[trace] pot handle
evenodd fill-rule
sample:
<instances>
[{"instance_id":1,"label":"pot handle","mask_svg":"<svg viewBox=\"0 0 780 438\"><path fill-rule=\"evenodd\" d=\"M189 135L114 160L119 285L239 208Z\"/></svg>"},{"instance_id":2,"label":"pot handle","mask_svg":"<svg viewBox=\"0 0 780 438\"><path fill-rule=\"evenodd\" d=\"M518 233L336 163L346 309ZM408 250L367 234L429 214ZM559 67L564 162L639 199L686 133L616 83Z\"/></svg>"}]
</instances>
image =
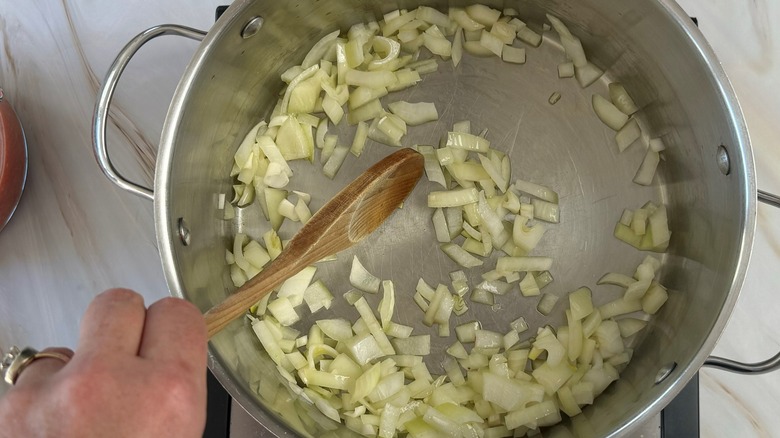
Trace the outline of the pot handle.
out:
<instances>
[{"instance_id":1,"label":"pot handle","mask_svg":"<svg viewBox=\"0 0 780 438\"><path fill-rule=\"evenodd\" d=\"M109 157L106 142L106 128L110 105L119 79L130 60L141 47L149 41L159 36L168 35L176 35L200 41L206 36L206 32L189 27L169 24L165 24L150 28L142 32L125 45L119 53L109 69L98 94L98 99L94 111L92 137L94 152L98 164L105 176L114 184L122 189L146 199L153 201L153 189L129 181L120 174L115 168Z\"/></svg>"},{"instance_id":2,"label":"pot handle","mask_svg":"<svg viewBox=\"0 0 780 438\"><path fill-rule=\"evenodd\" d=\"M780 352L774 356L764 361L753 363L746 363L720 357L711 356L706 359L703 365L735 373L753 375L766 373L780 369ZM776 208L780 208L780 196L775 195L758 189L758 200Z\"/></svg>"}]
</instances>

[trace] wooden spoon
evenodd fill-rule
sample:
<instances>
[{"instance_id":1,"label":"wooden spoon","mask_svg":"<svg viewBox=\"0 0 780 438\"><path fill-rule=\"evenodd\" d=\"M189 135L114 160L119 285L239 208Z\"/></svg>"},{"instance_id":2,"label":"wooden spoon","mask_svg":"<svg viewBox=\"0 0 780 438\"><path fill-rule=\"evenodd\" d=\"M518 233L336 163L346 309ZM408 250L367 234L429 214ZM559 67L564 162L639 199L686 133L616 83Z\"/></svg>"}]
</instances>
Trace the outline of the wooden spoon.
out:
<instances>
[{"instance_id":1,"label":"wooden spoon","mask_svg":"<svg viewBox=\"0 0 780 438\"><path fill-rule=\"evenodd\" d=\"M232 295L209 310L204 314L210 338L232 321L245 313L248 308L289 278L308 266L326 257L337 253L354 245L372 232L393 213L410 193L423 173L423 156L411 149L401 149L380 161L368 169L323 206L290 241L282 253L269 265Z\"/></svg>"}]
</instances>

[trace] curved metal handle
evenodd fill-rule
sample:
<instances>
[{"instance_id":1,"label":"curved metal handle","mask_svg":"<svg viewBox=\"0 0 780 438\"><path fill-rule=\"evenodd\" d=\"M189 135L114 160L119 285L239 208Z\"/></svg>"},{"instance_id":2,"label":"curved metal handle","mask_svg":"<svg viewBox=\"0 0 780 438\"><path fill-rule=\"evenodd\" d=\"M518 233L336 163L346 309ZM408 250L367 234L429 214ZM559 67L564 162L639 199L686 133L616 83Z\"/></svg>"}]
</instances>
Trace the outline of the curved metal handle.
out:
<instances>
[{"instance_id":1,"label":"curved metal handle","mask_svg":"<svg viewBox=\"0 0 780 438\"><path fill-rule=\"evenodd\" d=\"M129 181L117 172L109 157L106 142L106 128L110 105L119 79L130 60L141 47L149 41L159 36L168 35L176 35L200 41L205 37L207 32L183 26L167 24L149 28L132 39L120 52L109 69L99 92L93 119L93 130L92 137L95 156L99 166L107 178L117 186L129 192L149 200L153 200L153 190L149 188Z\"/></svg>"},{"instance_id":2,"label":"curved metal handle","mask_svg":"<svg viewBox=\"0 0 780 438\"><path fill-rule=\"evenodd\" d=\"M705 360L703 366L711 367L735 373L754 375L766 373L780 369L780 352L773 357L763 361L754 363L748 363L740 362L725 358L712 356ZM758 200L776 208L780 208L780 198L779 196L758 189Z\"/></svg>"}]
</instances>

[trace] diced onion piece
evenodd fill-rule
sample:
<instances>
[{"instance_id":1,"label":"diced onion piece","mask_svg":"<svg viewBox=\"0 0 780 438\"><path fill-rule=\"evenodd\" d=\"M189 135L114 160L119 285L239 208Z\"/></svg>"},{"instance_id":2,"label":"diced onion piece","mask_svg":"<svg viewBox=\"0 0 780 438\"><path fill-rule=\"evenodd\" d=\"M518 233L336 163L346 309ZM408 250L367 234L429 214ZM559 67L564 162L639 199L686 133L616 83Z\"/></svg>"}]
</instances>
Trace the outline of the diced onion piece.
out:
<instances>
[{"instance_id":1,"label":"diced onion piece","mask_svg":"<svg viewBox=\"0 0 780 438\"><path fill-rule=\"evenodd\" d=\"M592 295L591 290L586 287L582 287L569 294L569 303L570 309L573 319L578 320L585 318L593 312L593 307L591 295Z\"/></svg>"},{"instance_id":2,"label":"diced onion piece","mask_svg":"<svg viewBox=\"0 0 780 438\"><path fill-rule=\"evenodd\" d=\"M539 199L552 203L557 204L559 199L557 193L551 189L547 187L527 181L519 179L515 181L514 188L518 191L522 192Z\"/></svg>"},{"instance_id":3,"label":"diced onion piece","mask_svg":"<svg viewBox=\"0 0 780 438\"><path fill-rule=\"evenodd\" d=\"M460 341L456 341L456 342L446 349L446 353L453 357L457 359L466 359L469 355Z\"/></svg>"},{"instance_id":4,"label":"diced onion piece","mask_svg":"<svg viewBox=\"0 0 780 438\"><path fill-rule=\"evenodd\" d=\"M487 27L492 27L493 24L498 21L502 11L500 11L481 4L473 4L465 8L465 10L469 16L475 21Z\"/></svg>"},{"instance_id":5,"label":"diced onion piece","mask_svg":"<svg viewBox=\"0 0 780 438\"><path fill-rule=\"evenodd\" d=\"M547 222L554 223L560 223L560 207L556 204L538 199L532 199L531 201L534 211L534 218Z\"/></svg>"},{"instance_id":6,"label":"diced onion piece","mask_svg":"<svg viewBox=\"0 0 780 438\"><path fill-rule=\"evenodd\" d=\"M426 312L429 308L429 302L418 292L417 292L413 295L413 299L420 309L424 312Z\"/></svg>"},{"instance_id":7,"label":"diced onion piece","mask_svg":"<svg viewBox=\"0 0 780 438\"><path fill-rule=\"evenodd\" d=\"M454 207L449 208L445 208L444 212L448 230L451 239L453 239L460 234L463 229L464 220L463 222L462 208Z\"/></svg>"},{"instance_id":8,"label":"diced onion piece","mask_svg":"<svg viewBox=\"0 0 780 438\"><path fill-rule=\"evenodd\" d=\"M333 124L336 125L340 122L344 114L343 109L339 103L328 95L326 95L323 100L322 105L324 111Z\"/></svg>"},{"instance_id":9,"label":"diced onion piece","mask_svg":"<svg viewBox=\"0 0 780 438\"><path fill-rule=\"evenodd\" d=\"M498 21L491 27L490 33L500 39L502 43L508 46L511 46L515 39L517 30L516 30L515 26L505 21Z\"/></svg>"},{"instance_id":10,"label":"diced onion piece","mask_svg":"<svg viewBox=\"0 0 780 438\"><path fill-rule=\"evenodd\" d=\"M558 78L569 78L574 77L575 73L575 68L573 62L565 62L558 65Z\"/></svg>"},{"instance_id":11,"label":"diced onion piece","mask_svg":"<svg viewBox=\"0 0 780 438\"><path fill-rule=\"evenodd\" d=\"M326 164L332 155L336 147L338 140L338 136L334 135L327 134L325 137L324 145L320 155L320 159L322 164Z\"/></svg>"},{"instance_id":12,"label":"diced onion piece","mask_svg":"<svg viewBox=\"0 0 780 438\"><path fill-rule=\"evenodd\" d=\"M494 295L488 291L480 288L474 288L470 296L470 300L475 303L484 304L490 306L494 305L495 301Z\"/></svg>"},{"instance_id":13,"label":"diced onion piece","mask_svg":"<svg viewBox=\"0 0 780 438\"><path fill-rule=\"evenodd\" d=\"M312 314L323 308L329 309L332 303L333 297L331 293L322 281L318 280L310 285L305 291L303 298Z\"/></svg>"},{"instance_id":14,"label":"diced onion piece","mask_svg":"<svg viewBox=\"0 0 780 438\"><path fill-rule=\"evenodd\" d=\"M505 228L501 219L491 207L487 203L484 196L484 193L478 193L478 199L477 212L480 217L482 227L489 232L493 242L498 248L504 245L510 237Z\"/></svg>"},{"instance_id":15,"label":"diced onion piece","mask_svg":"<svg viewBox=\"0 0 780 438\"><path fill-rule=\"evenodd\" d=\"M500 348L503 344L503 339L502 334L487 330L479 329L475 331L475 343L474 348L480 350L487 350L496 349Z\"/></svg>"},{"instance_id":16,"label":"diced onion piece","mask_svg":"<svg viewBox=\"0 0 780 438\"><path fill-rule=\"evenodd\" d=\"M372 360L376 359L385 355L374 337L369 333L365 333L344 341L344 344L352 357L360 366L364 366Z\"/></svg>"},{"instance_id":17,"label":"diced onion piece","mask_svg":"<svg viewBox=\"0 0 780 438\"><path fill-rule=\"evenodd\" d=\"M351 146L350 151L354 156L359 157L362 153L365 147L366 142L368 133L369 125L364 121L358 122L352 145Z\"/></svg>"},{"instance_id":18,"label":"diced onion piece","mask_svg":"<svg viewBox=\"0 0 780 438\"><path fill-rule=\"evenodd\" d=\"M427 202L429 208L455 207L462 206L478 202L479 196L477 190L473 188L468 189L462 189L446 191L435 191L428 194Z\"/></svg>"},{"instance_id":19,"label":"diced onion piece","mask_svg":"<svg viewBox=\"0 0 780 438\"><path fill-rule=\"evenodd\" d=\"M432 220L434 225L435 234L438 242L442 243L446 243L451 241L451 240L444 214L441 208L437 208L434 212Z\"/></svg>"},{"instance_id":20,"label":"diced onion piece","mask_svg":"<svg viewBox=\"0 0 780 438\"><path fill-rule=\"evenodd\" d=\"M505 334L503 338L503 346L504 350L508 350L518 343L520 340L519 334L515 330L511 330Z\"/></svg>"},{"instance_id":21,"label":"diced onion piece","mask_svg":"<svg viewBox=\"0 0 780 438\"><path fill-rule=\"evenodd\" d=\"M347 117L348 123L352 125L356 124L362 121L365 121L379 117L384 111L378 99L374 99L363 105L354 109L351 109Z\"/></svg>"},{"instance_id":22,"label":"diced onion piece","mask_svg":"<svg viewBox=\"0 0 780 438\"><path fill-rule=\"evenodd\" d=\"M617 321L621 335L624 339L637 333L643 329L647 324L647 322L639 319L633 318L625 318Z\"/></svg>"},{"instance_id":23,"label":"diced onion piece","mask_svg":"<svg viewBox=\"0 0 780 438\"><path fill-rule=\"evenodd\" d=\"M492 403L504 410L509 411L517 408L532 402L541 402L544 395L544 389L539 385L522 382L495 374L490 372L486 372L482 374L483 383L482 394L483 399Z\"/></svg>"},{"instance_id":24,"label":"diced onion piece","mask_svg":"<svg viewBox=\"0 0 780 438\"><path fill-rule=\"evenodd\" d=\"M481 323L478 321L473 321L456 326L455 331L459 342L464 343L473 343L476 338L476 331L481 329Z\"/></svg>"},{"instance_id":25,"label":"diced onion piece","mask_svg":"<svg viewBox=\"0 0 780 438\"><path fill-rule=\"evenodd\" d=\"M426 31L423 35L423 45L432 53L440 56L444 58L450 57L452 52L452 45L450 41L443 37L435 36L431 34Z\"/></svg>"},{"instance_id":26,"label":"diced onion piece","mask_svg":"<svg viewBox=\"0 0 780 438\"><path fill-rule=\"evenodd\" d=\"M470 32L479 31L484 28L484 25L474 20L465 10L458 8L450 8L449 14L453 21L460 27L464 29L464 31Z\"/></svg>"},{"instance_id":27,"label":"diced onion piece","mask_svg":"<svg viewBox=\"0 0 780 438\"><path fill-rule=\"evenodd\" d=\"M353 259L349 279L352 286L362 291L372 293L378 293L381 284L381 280L373 275L362 265L357 256L353 256Z\"/></svg>"},{"instance_id":28,"label":"diced onion piece","mask_svg":"<svg viewBox=\"0 0 780 438\"><path fill-rule=\"evenodd\" d=\"M300 318L290 301L286 298L282 297L269 302L267 306L267 309L282 326L288 326L293 324L299 320Z\"/></svg>"},{"instance_id":29,"label":"diced onion piece","mask_svg":"<svg viewBox=\"0 0 780 438\"><path fill-rule=\"evenodd\" d=\"M458 27L453 40L451 54L454 67L457 67L460 62L462 58L463 50L463 31L461 27Z\"/></svg>"},{"instance_id":30,"label":"diced onion piece","mask_svg":"<svg viewBox=\"0 0 780 438\"><path fill-rule=\"evenodd\" d=\"M497 36L483 29L479 42L480 44L496 56L501 57L504 44Z\"/></svg>"},{"instance_id":31,"label":"diced onion piece","mask_svg":"<svg viewBox=\"0 0 780 438\"><path fill-rule=\"evenodd\" d=\"M350 322L344 319L322 319L315 322L323 333L330 338L337 341L343 341L353 337L352 325Z\"/></svg>"},{"instance_id":32,"label":"diced onion piece","mask_svg":"<svg viewBox=\"0 0 780 438\"><path fill-rule=\"evenodd\" d=\"M296 87L303 82L314 76L314 75L319 69L318 65L315 64L305 69L293 79L290 82L286 89L280 104L280 114L288 114L288 108L291 96Z\"/></svg>"},{"instance_id":33,"label":"diced onion piece","mask_svg":"<svg viewBox=\"0 0 780 438\"><path fill-rule=\"evenodd\" d=\"M658 152L648 149L648 150L633 180L637 184L647 186L651 184L656 172L656 169L660 161L660 156Z\"/></svg>"},{"instance_id":34,"label":"diced onion piece","mask_svg":"<svg viewBox=\"0 0 780 438\"><path fill-rule=\"evenodd\" d=\"M546 229L542 224L537 224L532 227L527 227L528 218L519 215L515 217L512 235L514 244L523 250L529 252L537 246L543 236Z\"/></svg>"},{"instance_id":35,"label":"diced onion piece","mask_svg":"<svg viewBox=\"0 0 780 438\"><path fill-rule=\"evenodd\" d=\"M585 67L575 67L575 76L578 82L582 88L585 88L592 84L602 76L604 72L599 68L590 62L589 61Z\"/></svg>"},{"instance_id":36,"label":"diced onion piece","mask_svg":"<svg viewBox=\"0 0 780 438\"><path fill-rule=\"evenodd\" d=\"M305 292L314 276L317 269L315 266L309 266L304 268L299 272L286 280L279 288L277 295L279 298L285 297L289 299L292 305L296 307L302 303Z\"/></svg>"},{"instance_id":37,"label":"diced onion piece","mask_svg":"<svg viewBox=\"0 0 780 438\"><path fill-rule=\"evenodd\" d=\"M280 214L284 217L293 221L299 221L300 219L295 211L295 205L288 200L284 198L280 203L278 208Z\"/></svg>"},{"instance_id":38,"label":"diced onion piece","mask_svg":"<svg viewBox=\"0 0 780 438\"><path fill-rule=\"evenodd\" d=\"M620 152L622 152L630 146L641 137L641 130L637 121L632 118L616 133L615 138Z\"/></svg>"},{"instance_id":39,"label":"diced onion piece","mask_svg":"<svg viewBox=\"0 0 780 438\"><path fill-rule=\"evenodd\" d=\"M419 125L428 122L438 120L439 117L434 103L425 102L413 103L402 101L389 103L388 107L390 111L402 119L406 124L413 126Z\"/></svg>"},{"instance_id":40,"label":"diced onion piece","mask_svg":"<svg viewBox=\"0 0 780 438\"><path fill-rule=\"evenodd\" d=\"M664 288L659 284L653 283L650 288L642 299L641 305L644 312L652 315L656 313L668 299L668 294Z\"/></svg>"},{"instance_id":41,"label":"diced onion piece","mask_svg":"<svg viewBox=\"0 0 780 438\"><path fill-rule=\"evenodd\" d=\"M407 326L393 322L394 321L389 321L385 329L386 334L391 337L398 338L407 338L411 335L413 331L413 327Z\"/></svg>"},{"instance_id":42,"label":"diced onion piece","mask_svg":"<svg viewBox=\"0 0 780 438\"><path fill-rule=\"evenodd\" d=\"M521 293L524 297L538 296L541 293L534 276L531 272L527 272L525 276L520 282L519 285Z\"/></svg>"},{"instance_id":43,"label":"diced onion piece","mask_svg":"<svg viewBox=\"0 0 780 438\"><path fill-rule=\"evenodd\" d=\"M579 38L570 34L568 35L560 35L561 43L568 58L572 60L575 68L581 68L586 66L588 62Z\"/></svg>"},{"instance_id":44,"label":"diced onion piece","mask_svg":"<svg viewBox=\"0 0 780 438\"><path fill-rule=\"evenodd\" d=\"M398 41L388 38L380 36L375 36L372 41L373 46L375 53L380 53L384 54L384 57L380 59L375 59L368 63L368 70L386 69L397 59L400 53L400 45Z\"/></svg>"},{"instance_id":45,"label":"diced onion piece","mask_svg":"<svg viewBox=\"0 0 780 438\"><path fill-rule=\"evenodd\" d=\"M637 112L639 108L636 105L628 93L623 85L617 82L609 83L609 91L610 99L615 106L621 111L627 115L631 115Z\"/></svg>"},{"instance_id":46,"label":"diced onion piece","mask_svg":"<svg viewBox=\"0 0 780 438\"><path fill-rule=\"evenodd\" d=\"M433 297L430 301L429 307L426 311L423 319L423 323L428 326L432 326L435 321L435 317L444 299L449 293L445 285L439 285L436 289Z\"/></svg>"},{"instance_id":47,"label":"diced onion piece","mask_svg":"<svg viewBox=\"0 0 780 438\"><path fill-rule=\"evenodd\" d=\"M654 249L659 249L663 250L668 244L670 240L671 233L668 227L668 219L666 207L662 205L651 214L648 220L649 222L649 227L652 237L652 245Z\"/></svg>"},{"instance_id":48,"label":"diced onion piece","mask_svg":"<svg viewBox=\"0 0 780 438\"><path fill-rule=\"evenodd\" d=\"M520 64L525 64L526 60L526 52L525 48L517 48L510 46L504 46L501 56L503 61L511 63Z\"/></svg>"},{"instance_id":49,"label":"diced onion piece","mask_svg":"<svg viewBox=\"0 0 780 438\"><path fill-rule=\"evenodd\" d=\"M394 338L391 342L398 354L407 355L424 356L430 354L430 335L419 335L415 336L411 336L407 338Z\"/></svg>"},{"instance_id":50,"label":"diced onion piece","mask_svg":"<svg viewBox=\"0 0 780 438\"><path fill-rule=\"evenodd\" d=\"M658 138L654 138L649 141L649 149L655 152L660 152L665 151L666 147L662 139Z\"/></svg>"},{"instance_id":51,"label":"diced onion piece","mask_svg":"<svg viewBox=\"0 0 780 438\"><path fill-rule=\"evenodd\" d=\"M609 358L624 351L624 346L617 322L610 320L604 320L599 326L594 333L594 337L599 347L599 351L603 358Z\"/></svg>"},{"instance_id":52,"label":"diced onion piece","mask_svg":"<svg viewBox=\"0 0 780 438\"><path fill-rule=\"evenodd\" d=\"M626 300L622 297L598 307L601 318L606 319L642 310L642 303L638 300Z\"/></svg>"},{"instance_id":53,"label":"diced onion piece","mask_svg":"<svg viewBox=\"0 0 780 438\"><path fill-rule=\"evenodd\" d=\"M350 110L354 110L375 100L387 95L388 91L385 87L375 87L361 86L356 88L350 93L349 100L349 106Z\"/></svg>"},{"instance_id":54,"label":"diced onion piece","mask_svg":"<svg viewBox=\"0 0 780 438\"><path fill-rule=\"evenodd\" d=\"M346 72L345 79L345 84L353 86L361 86L378 89L394 85L397 81L396 75L392 72L384 70L370 71L362 71L351 69Z\"/></svg>"},{"instance_id":55,"label":"diced onion piece","mask_svg":"<svg viewBox=\"0 0 780 438\"><path fill-rule=\"evenodd\" d=\"M306 69L320 62L320 61L333 44L341 31L337 30L326 35L316 43L312 47L307 54L301 64L301 68Z\"/></svg>"},{"instance_id":56,"label":"diced onion piece","mask_svg":"<svg viewBox=\"0 0 780 438\"><path fill-rule=\"evenodd\" d=\"M570 31L564 23L558 18L550 14L546 14L546 16L550 22L557 33L561 36L571 37L572 35Z\"/></svg>"},{"instance_id":57,"label":"diced onion piece","mask_svg":"<svg viewBox=\"0 0 780 438\"><path fill-rule=\"evenodd\" d=\"M304 158L312 160L314 151L314 143L311 126L305 125L301 125L294 116L290 116L279 128L276 138L276 144L285 160L292 160Z\"/></svg>"},{"instance_id":58,"label":"diced onion piece","mask_svg":"<svg viewBox=\"0 0 780 438\"><path fill-rule=\"evenodd\" d=\"M642 298L649 289L652 278L644 280L636 281L629 285L624 294L624 299L627 301L641 300Z\"/></svg>"},{"instance_id":59,"label":"diced onion piece","mask_svg":"<svg viewBox=\"0 0 780 438\"><path fill-rule=\"evenodd\" d=\"M604 124L616 131L620 130L628 121L628 116L618 109L618 108L605 98L598 94L594 94L592 98L592 105L595 113Z\"/></svg>"},{"instance_id":60,"label":"diced onion piece","mask_svg":"<svg viewBox=\"0 0 780 438\"><path fill-rule=\"evenodd\" d=\"M323 168L323 172L328 178L333 179L345 160L347 155L350 151L350 147L341 145L337 145L333 151L332 155L328 159Z\"/></svg>"},{"instance_id":61,"label":"diced onion piece","mask_svg":"<svg viewBox=\"0 0 780 438\"><path fill-rule=\"evenodd\" d=\"M482 45L479 40L471 41L468 40L463 43L463 49L468 53L475 56L481 57L485 57L494 56L494 53L489 49Z\"/></svg>"},{"instance_id":62,"label":"diced onion piece","mask_svg":"<svg viewBox=\"0 0 780 438\"><path fill-rule=\"evenodd\" d=\"M517 32L517 37L522 41L534 47L539 47L542 40L542 36L526 26L521 28Z\"/></svg>"},{"instance_id":63,"label":"diced onion piece","mask_svg":"<svg viewBox=\"0 0 780 438\"><path fill-rule=\"evenodd\" d=\"M548 257L542 257L535 256L531 257L500 257L497 261L496 270L506 272L527 271L544 271L548 270L552 267L553 259Z\"/></svg>"},{"instance_id":64,"label":"diced onion piece","mask_svg":"<svg viewBox=\"0 0 780 438\"><path fill-rule=\"evenodd\" d=\"M390 341L376 318L376 317L366 301L365 297L360 297L355 303L354 305L363 320L377 343L384 354L396 354Z\"/></svg>"},{"instance_id":65,"label":"diced onion piece","mask_svg":"<svg viewBox=\"0 0 780 438\"><path fill-rule=\"evenodd\" d=\"M245 273L239 266L234 264L230 266L230 274L231 280L235 287L238 288L242 286L248 281L247 275Z\"/></svg>"},{"instance_id":66,"label":"diced onion piece","mask_svg":"<svg viewBox=\"0 0 780 438\"><path fill-rule=\"evenodd\" d=\"M546 316L549 315L556 304L559 298L555 295L548 293L543 293L539 302L537 306L537 309L541 314Z\"/></svg>"},{"instance_id":67,"label":"diced onion piece","mask_svg":"<svg viewBox=\"0 0 780 438\"><path fill-rule=\"evenodd\" d=\"M447 133L446 146L452 148L478 152L487 153L490 147L490 142L481 137L461 132L451 132L453 131Z\"/></svg>"},{"instance_id":68,"label":"diced onion piece","mask_svg":"<svg viewBox=\"0 0 780 438\"><path fill-rule=\"evenodd\" d=\"M389 280L382 281L383 297L379 305L379 311L381 324L384 329L387 329L389 323L392 317L395 306L395 294L393 282Z\"/></svg>"}]
</instances>

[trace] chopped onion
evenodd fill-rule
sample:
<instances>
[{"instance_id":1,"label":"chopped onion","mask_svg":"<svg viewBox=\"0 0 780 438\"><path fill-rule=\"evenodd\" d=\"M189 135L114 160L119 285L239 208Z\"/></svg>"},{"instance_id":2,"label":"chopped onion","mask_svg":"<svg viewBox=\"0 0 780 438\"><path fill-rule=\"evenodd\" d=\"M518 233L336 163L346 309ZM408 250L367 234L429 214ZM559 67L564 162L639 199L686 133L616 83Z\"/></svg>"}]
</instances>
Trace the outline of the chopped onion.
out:
<instances>
[{"instance_id":1,"label":"chopped onion","mask_svg":"<svg viewBox=\"0 0 780 438\"><path fill-rule=\"evenodd\" d=\"M537 309L541 314L546 316L549 315L556 304L559 298L555 295L548 293L543 293L539 302L537 306Z\"/></svg>"},{"instance_id":2,"label":"chopped onion","mask_svg":"<svg viewBox=\"0 0 780 438\"><path fill-rule=\"evenodd\" d=\"M313 266L309 266L304 268L299 272L288 279L280 286L276 297L284 297L289 298L292 305L296 307L302 303L305 292L316 272L317 268Z\"/></svg>"},{"instance_id":3,"label":"chopped onion","mask_svg":"<svg viewBox=\"0 0 780 438\"><path fill-rule=\"evenodd\" d=\"M527 272L523 280L520 281L519 285L521 293L524 297L537 296L541 294L540 289L536 282L535 278L531 272Z\"/></svg>"},{"instance_id":4,"label":"chopped onion","mask_svg":"<svg viewBox=\"0 0 780 438\"><path fill-rule=\"evenodd\" d=\"M628 116L621 111L613 104L599 94L594 94L592 98L592 104L594 111L601 121L612 129L616 131L620 130L628 122Z\"/></svg>"},{"instance_id":5,"label":"chopped onion","mask_svg":"<svg viewBox=\"0 0 780 438\"><path fill-rule=\"evenodd\" d=\"M479 197L476 189L470 188L472 189L462 189L447 191L436 191L428 194L428 207L433 208L452 207L456 207L474 203L477 203Z\"/></svg>"},{"instance_id":6,"label":"chopped onion","mask_svg":"<svg viewBox=\"0 0 780 438\"><path fill-rule=\"evenodd\" d=\"M598 307L601 318L606 319L642 310L642 303L638 300L626 300L622 297Z\"/></svg>"},{"instance_id":7,"label":"chopped onion","mask_svg":"<svg viewBox=\"0 0 780 438\"><path fill-rule=\"evenodd\" d=\"M350 151L354 156L359 157L362 153L364 149L367 138L368 132L368 124L364 121L360 121L357 126L353 142L351 146Z\"/></svg>"},{"instance_id":8,"label":"chopped onion","mask_svg":"<svg viewBox=\"0 0 780 438\"><path fill-rule=\"evenodd\" d=\"M501 14L501 11L479 4L473 4L465 8L465 10L469 16L475 21L487 27L492 27L493 24L497 22Z\"/></svg>"},{"instance_id":9,"label":"chopped onion","mask_svg":"<svg viewBox=\"0 0 780 438\"><path fill-rule=\"evenodd\" d=\"M418 335L416 336L411 336L405 339L399 338L394 338L391 342L398 354L407 355L424 356L430 354L430 335ZM424 363L420 364L424 366Z\"/></svg>"},{"instance_id":10,"label":"chopped onion","mask_svg":"<svg viewBox=\"0 0 780 438\"><path fill-rule=\"evenodd\" d=\"M638 108L628 93L623 85L617 82L609 83L609 91L610 99L615 106L626 115L631 115L637 112Z\"/></svg>"},{"instance_id":11,"label":"chopped onion","mask_svg":"<svg viewBox=\"0 0 780 438\"><path fill-rule=\"evenodd\" d=\"M582 88L585 88L592 84L602 76L604 72L599 68L590 62L588 62L586 66L582 67L575 67L575 76L578 82Z\"/></svg>"},{"instance_id":12,"label":"chopped onion","mask_svg":"<svg viewBox=\"0 0 780 438\"><path fill-rule=\"evenodd\" d=\"M658 152L648 149L644 159L633 180L635 183L646 186L651 184L655 174L658 165L660 161L660 156Z\"/></svg>"},{"instance_id":13,"label":"chopped onion","mask_svg":"<svg viewBox=\"0 0 780 438\"><path fill-rule=\"evenodd\" d=\"M476 337L476 331L481 329L481 323L478 321L473 321L456 326L455 331L459 342L464 343L471 343L475 341Z\"/></svg>"},{"instance_id":14,"label":"chopped onion","mask_svg":"<svg viewBox=\"0 0 780 438\"><path fill-rule=\"evenodd\" d=\"M494 56L494 53L489 49L482 45L479 40L472 41L466 40L463 44L463 49L468 53L475 56L481 57L485 57Z\"/></svg>"},{"instance_id":15,"label":"chopped onion","mask_svg":"<svg viewBox=\"0 0 780 438\"><path fill-rule=\"evenodd\" d=\"M658 312L661 307L668 299L668 294L662 286L654 282L642 299L641 303L642 309L645 313L652 315Z\"/></svg>"},{"instance_id":16,"label":"chopped onion","mask_svg":"<svg viewBox=\"0 0 780 438\"><path fill-rule=\"evenodd\" d=\"M615 138L620 152L622 152L638 140L641 136L641 130L636 120L632 118L616 133Z\"/></svg>"},{"instance_id":17,"label":"chopped onion","mask_svg":"<svg viewBox=\"0 0 780 438\"><path fill-rule=\"evenodd\" d=\"M329 309L332 303L333 297L331 293L322 281L319 280L308 286L304 293L303 298L312 314L323 308Z\"/></svg>"},{"instance_id":18,"label":"chopped onion","mask_svg":"<svg viewBox=\"0 0 780 438\"><path fill-rule=\"evenodd\" d=\"M501 57L504 44L499 37L490 32L483 30L479 42L480 44L496 56Z\"/></svg>"},{"instance_id":19,"label":"chopped onion","mask_svg":"<svg viewBox=\"0 0 780 438\"><path fill-rule=\"evenodd\" d=\"M286 298L282 297L269 302L267 306L267 309L282 326L288 326L293 324L299 320L300 318L290 301Z\"/></svg>"},{"instance_id":20,"label":"chopped onion","mask_svg":"<svg viewBox=\"0 0 780 438\"><path fill-rule=\"evenodd\" d=\"M423 102L417 103L411 103L403 101L399 101L388 104L390 111L402 119L406 123L409 125L414 126L433 121L438 120L439 117L434 103Z\"/></svg>"},{"instance_id":21,"label":"chopped onion","mask_svg":"<svg viewBox=\"0 0 780 438\"><path fill-rule=\"evenodd\" d=\"M460 62L462 58L463 50L463 30L459 26L455 33L452 46L451 54L454 67L457 67Z\"/></svg>"},{"instance_id":22,"label":"chopped onion","mask_svg":"<svg viewBox=\"0 0 780 438\"><path fill-rule=\"evenodd\" d=\"M537 256L533 257L498 257L496 268L499 271L509 272L522 271L545 271L551 269L553 260L548 257L540 257Z\"/></svg>"},{"instance_id":23,"label":"chopped onion","mask_svg":"<svg viewBox=\"0 0 780 438\"><path fill-rule=\"evenodd\" d=\"M347 156L350 150L350 147L341 145L337 145L333 151L332 155L328 159L323 168L323 172L328 178L333 179L341 167Z\"/></svg>"},{"instance_id":24,"label":"chopped onion","mask_svg":"<svg viewBox=\"0 0 780 438\"><path fill-rule=\"evenodd\" d=\"M565 62L558 65L558 78L569 78L574 77L575 73L575 68L573 62Z\"/></svg>"},{"instance_id":25,"label":"chopped onion","mask_svg":"<svg viewBox=\"0 0 780 438\"><path fill-rule=\"evenodd\" d=\"M373 275L367 270L364 267L357 256L353 256L352 266L350 273L350 284L354 287L362 291L372 293L378 293L381 284L381 280Z\"/></svg>"},{"instance_id":26,"label":"chopped onion","mask_svg":"<svg viewBox=\"0 0 780 438\"><path fill-rule=\"evenodd\" d=\"M538 47L541 43L542 39L541 35L532 30L526 26L521 28L517 32L517 37L522 41L534 47Z\"/></svg>"}]
</instances>

